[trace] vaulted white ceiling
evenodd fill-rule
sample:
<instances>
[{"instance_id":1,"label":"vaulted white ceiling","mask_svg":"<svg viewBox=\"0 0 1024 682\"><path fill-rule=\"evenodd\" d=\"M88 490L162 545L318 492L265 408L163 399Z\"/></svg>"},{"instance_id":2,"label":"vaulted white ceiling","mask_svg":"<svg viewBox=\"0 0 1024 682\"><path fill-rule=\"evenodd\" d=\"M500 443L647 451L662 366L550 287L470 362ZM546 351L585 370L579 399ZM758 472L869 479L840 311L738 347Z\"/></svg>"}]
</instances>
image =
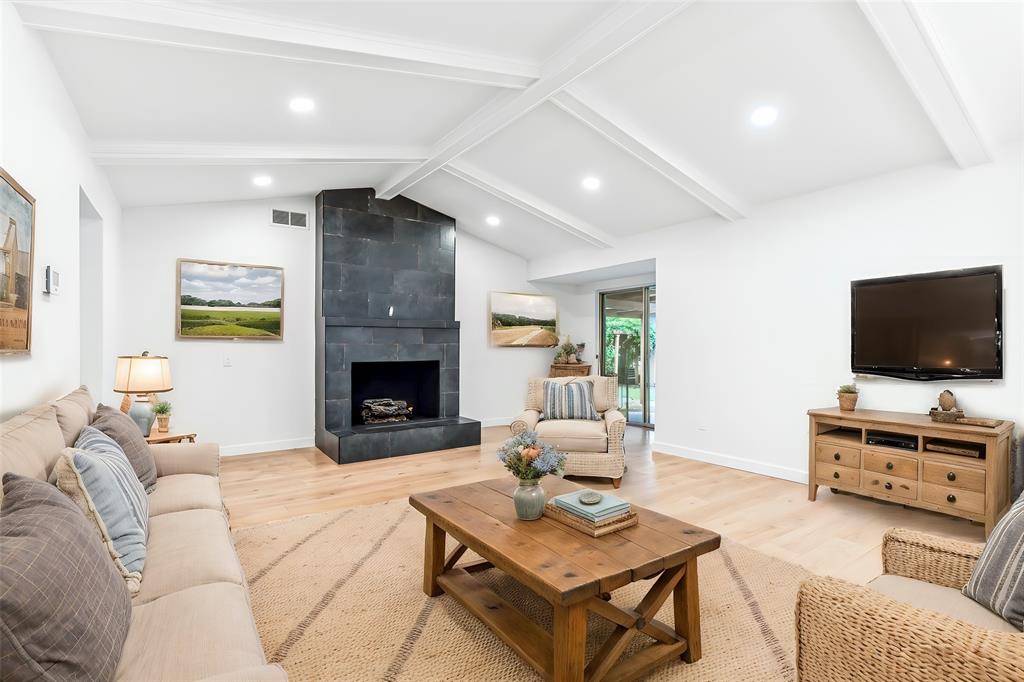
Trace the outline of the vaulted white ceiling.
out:
<instances>
[{"instance_id":1,"label":"vaulted white ceiling","mask_svg":"<svg viewBox=\"0 0 1024 682\"><path fill-rule=\"evenodd\" d=\"M1022 5L1017 2L824 1L820 2L336 2L237 0L79 2L18 2L23 21L40 31L120 199L127 206L312 194L326 188L373 186L384 198L400 193L456 217L460 228L525 257L573 248L611 249L639 232L700 218L741 221L757 204L936 160L966 167L989 161L993 148L1020 140L1022 132ZM778 108L778 120L770 127L753 126L749 115L759 105ZM293 114L287 102L298 95L315 100L313 113ZM601 179L597 192L580 186L587 175ZM274 178L267 188L252 185L256 174Z\"/></svg>"}]
</instances>

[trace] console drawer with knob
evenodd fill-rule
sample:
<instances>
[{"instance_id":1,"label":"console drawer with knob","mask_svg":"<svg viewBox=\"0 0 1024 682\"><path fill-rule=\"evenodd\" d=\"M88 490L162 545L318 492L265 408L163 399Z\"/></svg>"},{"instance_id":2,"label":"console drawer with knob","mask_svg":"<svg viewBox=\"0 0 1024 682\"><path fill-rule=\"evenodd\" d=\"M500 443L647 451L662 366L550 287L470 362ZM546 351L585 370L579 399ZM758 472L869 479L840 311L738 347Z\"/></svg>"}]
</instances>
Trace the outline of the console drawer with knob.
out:
<instances>
[{"instance_id":1,"label":"console drawer with knob","mask_svg":"<svg viewBox=\"0 0 1024 682\"><path fill-rule=\"evenodd\" d=\"M913 500L918 498L918 481L865 471L862 477L862 487L867 490Z\"/></svg>"},{"instance_id":2,"label":"console drawer with knob","mask_svg":"<svg viewBox=\"0 0 1024 682\"><path fill-rule=\"evenodd\" d=\"M831 487L836 487L857 488L860 484L860 470L848 467L821 463L816 466L816 476L819 484Z\"/></svg>"},{"instance_id":3,"label":"console drawer with knob","mask_svg":"<svg viewBox=\"0 0 1024 682\"><path fill-rule=\"evenodd\" d=\"M929 483L923 484L922 500L942 507L953 508L972 513L981 514L985 512L985 498L983 493Z\"/></svg>"},{"instance_id":4,"label":"console drawer with knob","mask_svg":"<svg viewBox=\"0 0 1024 682\"><path fill-rule=\"evenodd\" d=\"M845 446L833 445L826 443L818 443L816 446L816 460L817 462L852 468L859 468L861 460L861 453L860 449Z\"/></svg>"},{"instance_id":5,"label":"console drawer with knob","mask_svg":"<svg viewBox=\"0 0 1024 682\"><path fill-rule=\"evenodd\" d=\"M863 466L865 470L916 481L918 477L918 460L914 458L897 456L892 454L865 450L863 454Z\"/></svg>"},{"instance_id":6,"label":"console drawer with knob","mask_svg":"<svg viewBox=\"0 0 1024 682\"><path fill-rule=\"evenodd\" d=\"M981 493L985 492L985 481L986 477L984 469L960 466L938 462L925 462L922 477L924 482Z\"/></svg>"}]
</instances>

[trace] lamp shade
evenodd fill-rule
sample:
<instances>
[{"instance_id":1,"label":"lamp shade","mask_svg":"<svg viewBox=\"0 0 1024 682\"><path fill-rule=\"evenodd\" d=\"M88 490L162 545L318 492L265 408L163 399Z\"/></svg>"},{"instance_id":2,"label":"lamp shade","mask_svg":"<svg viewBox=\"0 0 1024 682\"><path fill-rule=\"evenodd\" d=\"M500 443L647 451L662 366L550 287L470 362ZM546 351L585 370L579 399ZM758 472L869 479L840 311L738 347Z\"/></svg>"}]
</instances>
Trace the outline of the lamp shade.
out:
<instances>
[{"instance_id":1,"label":"lamp shade","mask_svg":"<svg viewBox=\"0 0 1024 682\"><path fill-rule=\"evenodd\" d=\"M172 387L169 363L167 357L144 355L142 356L119 356L117 360L114 391L122 393L135 393L144 394L171 391Z\"/></svg>"}]
</instances>

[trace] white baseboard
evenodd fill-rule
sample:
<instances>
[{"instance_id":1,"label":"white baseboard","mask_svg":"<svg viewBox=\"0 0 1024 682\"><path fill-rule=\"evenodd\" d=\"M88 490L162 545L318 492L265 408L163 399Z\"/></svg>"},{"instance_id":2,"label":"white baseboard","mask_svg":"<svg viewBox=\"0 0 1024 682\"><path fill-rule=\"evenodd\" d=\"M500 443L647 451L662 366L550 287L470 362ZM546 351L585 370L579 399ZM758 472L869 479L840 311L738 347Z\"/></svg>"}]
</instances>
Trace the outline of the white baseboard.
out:
<instances>
[{"instance_id":1,"label":"white baseboard","mask_svg":"<svg viewBox=\"0 0 1024 682\"><path fill-rule=\"evenodd\" d=\"M482 427L507 426L511 425L514 418L486 418L482 419L479 419Z\"/></svg>"},{"instance_id":2,"label":"white baseboard","mask_svg":"<svg viewBox=\"0 0 1024 682\"><path fill-rule=\"evenodd\" d=\"M806 470L780 466L750 459L655 441L651 446L654 451L750 472L799 483L806 484L808 475Z\"/></svg>"},{"instance_id":3,"label":"white baseboard","mask_svg":"<svg viewBox=\"0 0 1024 682\"><path fill-rule=\"evenodd\" d=\"M274 451L309 447L313 447L315 443L314 438L308 437L273 441L259 442L225 446L221 446L220 451L221 456L234 456L263 453Z\"/></svg>"}]
</instances>

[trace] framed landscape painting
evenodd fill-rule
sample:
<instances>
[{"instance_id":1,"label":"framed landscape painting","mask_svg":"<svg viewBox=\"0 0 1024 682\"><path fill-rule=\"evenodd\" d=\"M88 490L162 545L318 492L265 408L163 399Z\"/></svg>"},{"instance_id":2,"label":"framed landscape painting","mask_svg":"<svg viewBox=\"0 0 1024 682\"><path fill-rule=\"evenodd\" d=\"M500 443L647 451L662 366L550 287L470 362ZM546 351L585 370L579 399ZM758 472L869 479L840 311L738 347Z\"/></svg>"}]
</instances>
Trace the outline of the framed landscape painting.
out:
<instances>
[{"instance_id":1,"label":"framed landscape painting","mask_svg":"<svg viewBox=\"0 0 1024 682\"><path fill-rule=\"evenodd\" d=\"M176 319L177 337L183 339L281 340L283 336L283 296L284 278L283 269L278 267L195 260L179 259L177 263L177 300Z\"/></svg>"},{"instance_id":2,"label":"framed landscape painting","mask_svg":"<svg viewBox=\"0 0 1024 682\"><path fill-rule=\"evenodd\" d=\"M34 247L34 215L35 201L7 172L0 168L0 355L30 352L31 341L32 283Z\"/></svg>"},{"instance_id":3,"label":"framed landscape painting","mask_svg":"<svg viewBox=\"0 0 1024 682\"><path fill-rule=\"evenodd\" d=\"M544 295L498 292L490 292L490 337L492 345L508 347L554 347L558 345L557 310L557 302L553 297Z\"/></svg>"}]
</instances>

